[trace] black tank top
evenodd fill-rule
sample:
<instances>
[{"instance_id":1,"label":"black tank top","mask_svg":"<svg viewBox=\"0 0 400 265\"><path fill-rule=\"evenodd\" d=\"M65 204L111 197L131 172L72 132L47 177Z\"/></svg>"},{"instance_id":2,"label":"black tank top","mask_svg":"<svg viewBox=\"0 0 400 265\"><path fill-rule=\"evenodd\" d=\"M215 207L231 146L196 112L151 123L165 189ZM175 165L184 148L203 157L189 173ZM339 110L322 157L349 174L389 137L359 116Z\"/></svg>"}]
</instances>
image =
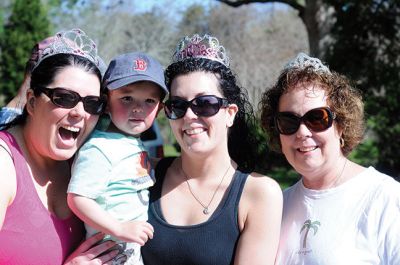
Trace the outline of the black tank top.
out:
<instances>
[{"instance_id":1,"label":"black tank top","mask_svg":"<svg viewBox=\"0 0 400 265\"><path fill-rule=\"evenodd\" d=\"M148 221L154 228L154 238L149 240L142 248L142 256L146 265L224 265L233 264L234 260L236 247L240 234L238 223L238 206L245 182L248 175L237 170L230 185L228 193L220 203L218 207L206 222L189 226L181 226L171 225L166 222L162 214L160 207L160 201L161 189L166 171L171 164L174 158L167 158L160 161L156 168L156 184L151 188L150 193L149 218Z\"/></svg>"}]
</instances>

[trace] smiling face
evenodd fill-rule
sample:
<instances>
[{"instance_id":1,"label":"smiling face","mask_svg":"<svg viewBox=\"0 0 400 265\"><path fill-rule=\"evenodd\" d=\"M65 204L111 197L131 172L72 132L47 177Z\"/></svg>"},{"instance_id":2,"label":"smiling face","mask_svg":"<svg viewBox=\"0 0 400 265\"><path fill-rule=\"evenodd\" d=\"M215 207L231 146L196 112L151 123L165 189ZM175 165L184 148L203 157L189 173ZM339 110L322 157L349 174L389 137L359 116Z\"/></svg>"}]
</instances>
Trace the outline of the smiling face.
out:
<instances>
[{"instance_id":1,"label":"smiling face","mask_svg":"<svg viewBox=\"0 0 400 265\"><path fill-rule=\"evenodd\" d=\"M51 102L50 98L43 93L36 97L33 95L33 91L29 89L28 93L27 108L29 115L26 126L27 140L32 146L41 156L48 157L54 160L66 160L71 158L84 141L96 124L99 116L90 114L85 111L81 101L74 107L70 109L58 107ZM100 96L100 81L95 74L87 72L78 66L68 66L58 72L54 78L54 82L48 85L49 89L58 87L67 89L78 93L81 97L90 96Z\"/></svg>"},{"instance_id":2,"label":"smiling face","mask_svg":"<svg viewBox=\"0 0 400 265\"><path fill-rule=\"evenodd\" d=\"M212 150L226 150L227 146L228 128L232 125L238 107L234 104L230 104L227 108L223 107L214 115L210 117L202 117L195 114L190 107L182 118L175 120L170 120L170 124L174 134L181 148L183 153L209 154ZM217 77L213 73L199 72L192 72L187 74L177 76L172 80L170 95L171 99L177 98L189 101L197 97L204 95L214 95L221 98L225 98L219 88Z\"/></svg>"},{"instance_id":3,"label":"smiling face","mask_svg":"<svg viewBox=\"0 0 400 265\"><path fill-rule=\"evenodd\" d=\"M109 95L108 106L109 113L112 120L113 126L110 127L110 131L114 131L116 129L121 132L133 136L137 136L141 133L150 128L156 117L160 108L160 100L162 95L161 88L153 82L145 81L141 81L110 91Z\"/></svg>"},{"instance_id":4,"label":"smiling face","mask_svg":"<svg viewBox=\"0 0 400 265\"><path fill-rule=\"evenodd\" d=\"M337 161L339 157L343 157L340 147L340 135L335 120L332 126L326 130L321 132L313 132L302 123L299 128L294 134L288 135L280 135L282 151L290 164L294 167L296 171L307 178L315 178L323 176L332 171L336 172ZM282 95L279 101L279 111L291 112L299 116L303 116L308 111L315 108L329 106L327 102L327 98L324 90L315 86L307 85L304 87L302 85Z\"/></svg>"}]
</instances>

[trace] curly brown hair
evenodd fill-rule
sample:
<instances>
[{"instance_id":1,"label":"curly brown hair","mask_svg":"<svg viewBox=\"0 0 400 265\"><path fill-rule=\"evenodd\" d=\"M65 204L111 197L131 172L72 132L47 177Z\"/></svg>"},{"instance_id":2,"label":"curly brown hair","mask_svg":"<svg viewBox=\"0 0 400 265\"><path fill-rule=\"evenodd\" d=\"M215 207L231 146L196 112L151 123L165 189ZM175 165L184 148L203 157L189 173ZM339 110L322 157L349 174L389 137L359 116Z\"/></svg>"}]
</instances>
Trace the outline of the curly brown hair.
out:
<instances>
[{"instance_id":1,"label":"curly brown hair","mask_svg":"<svg viewBox=\"0 0 400 265\"><path fill-rule=\"evenodd\" d=\"M270 148L275 151L281 152L281 148L279 134L275 127L274 119L278 112L279 100L282 95L302 86L305 88L311 84L325 91L327 95L327 102L329 107L336 115L335 121L338 128L342 129L342 137L345 145L341 147L342 153L346 156L362 141L365 129L364 116L364 108L361 93L351 85L351 81L344 76L334 72L317 72L310 66L305 68L290 68L283 71L274 85L263 93L259 106L261 110L261 123L268 136L267 140Z\"/></svg>"}]
</instances>

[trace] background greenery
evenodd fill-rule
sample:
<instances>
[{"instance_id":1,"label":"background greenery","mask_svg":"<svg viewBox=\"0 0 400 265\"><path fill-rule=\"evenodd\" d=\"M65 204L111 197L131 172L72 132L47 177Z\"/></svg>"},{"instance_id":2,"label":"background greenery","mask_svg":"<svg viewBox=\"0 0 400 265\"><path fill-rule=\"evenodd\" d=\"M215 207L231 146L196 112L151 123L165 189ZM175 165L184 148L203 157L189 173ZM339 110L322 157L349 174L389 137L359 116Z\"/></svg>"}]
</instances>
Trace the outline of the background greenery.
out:
<instances>
[{"instance_id":1,"label":"background greenery","mask_svg":"<svg viewBox=\"0 0 400 265\"><path fill-rule=\"evenodd\" d=\"M351 159L365 166L371 165L396 178L400 177L399 139L400 131L400 105L399 101L400 65L400 1L396 0L287 0L275 1L227 0L185 1L161 0L157 1L121 0L3 0L0 4L0 107L14 96L23 78L24 67L34 43L62 29L80 27L99 44L100 53L107 63L114 56L121 53L139 50L149 53L160 60L164 66L169 64L175 43L183 36L196 32L215 34L227 49L232 60L232 68L236 72L241 83L249 92L249 96L256 110L261 93L275 81L283 65L301 51L319 57L333 69L351 78L364 95L368 125L365 141L350 155ZM258 171L276 178L284 187L293 183L299 178L281 155L269 151L263 132L258 125L255 129L259 138L258 150L259 154ZM174 137L164 116L160 115L158 119L163 131L166 155L176 154Z\"/></svg>"}]
</instances>

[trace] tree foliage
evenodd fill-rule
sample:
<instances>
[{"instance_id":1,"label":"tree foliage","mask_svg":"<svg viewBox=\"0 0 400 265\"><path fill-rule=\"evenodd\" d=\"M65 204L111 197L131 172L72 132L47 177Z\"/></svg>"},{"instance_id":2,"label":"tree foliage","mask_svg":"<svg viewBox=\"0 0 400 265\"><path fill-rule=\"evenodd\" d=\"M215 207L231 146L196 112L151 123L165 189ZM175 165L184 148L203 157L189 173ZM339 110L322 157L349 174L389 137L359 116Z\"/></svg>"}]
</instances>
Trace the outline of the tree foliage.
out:
<instances>
[{"instance_id":1,"label":"tree foliage","mask_svg":"<svg viewBox=\"0 0 400 265\"><path fill-rule=\"evenodd\" d=\"M378 151L378 158L377 165L378 169L395 177L400 177L400 159L399 155L400 145L398 138L400 134L400 91L399 87L400 79L400 2L396 0L368 1L355 0L341 1L327 0L335 9L336 22L330 33L334 42L328 51L327 59L331 68L347 75L357 82L359 88L363 90L366 104L366 110L370 132L370 138L374 141Z\"/></svg>"},{"instance_id":2,"label":"tree foliage","mask_svg":"<svg viewBox=\"0 0 400 265\"><path fill-rule=\"evenodd\" d=\"M9 98L14 95L23 77L24 67L32 47L36 42L61 29L80 27L98 43L100 55L108 62L116 54L139 50L149 53L160 60L163 65L169 65L176 41L185 35L210 33L217 36L228 51L232 62L232 68L237 75L241 85L248 89L251 102L256 107L262 93L276 78L284 63L300 51L306 51L328 62L331 68L352 78L364 92L369 127L368 140L354 156L361 163L372 163L381 170L395 176L399 176L400 166L398 155L400 147L397 138L400 133L399 116L399 89L397 89L400 79L400 27L399 0L347 0L217 0L208 6L195 4L184 10L179 14L170 12L165 6L179 5L176 1L164 0L164 5L159 2L151 11L137 13L139 0L41 0L50 6L51 23L47 20L47 12L39 0L3 0L0 5L0 14L6 21L3 30L3 34L0 39L1 50L0 57L0 94ZM260 157L271 156L267 147L260 145ZM265 3L272 9L261 9L249 3ZM271 170L271 164L262 164L259 171ZM286 8L281 6L275 9L273 3L286 4ZM278 161L274 156L266 161ZM264 139L260 131L260 144ZM50 30L53 23L55 31Z\"/></svg>"},{"instance_id":3,"label":"tree foliage","mask_svg":"<svg viewBox=\"0 0 400 265\"><path fill-rule=\"evenodd\" d=\"M6 97L6 101L8 101L15 95L17 90L23 79L25 70L25 65L33 47L37 42L50 35L50 25L45 8L41 4L41 0L33 0L29 1L19 0L15 0L12 8L12 12L4 27L4 31L0 41L1 53L0 59L1 71L0 94L2 94Z\"/></svg>"},{"instance_id":4,"label":"tree foliage","mask_svg":"<svg viewBox=\"0 0 400 265\"><path fill-rule=\"evenodd\" d=\"M309 52L312 56L321 57L324 53L326 46L324 41L327 36L328 35L332 25L331 20L331 11L330 6L322 0L306 0L308 1L300 0L216 0L218 1L235 8L254 3L265 3L273 4L275 3L284 4L290 7L297 12L298 17L301 19L307 31L309 48Z\"/></svg>"},{"instance_id":5,"label":"tree foliage","mask_svg":"<svg viewBox=\"0 0 400 265\"><path fill-rule=\"evenodd\" d=\"M262 93L268 85L271 85L278 75L279 71L287 60L292 57L298 52L308 50L306 30L297 15L292 9L282 10L273 10L267 14L263 14L254 6L242 6L238 8L230 8L229 6L221 4L216 4L208 10L202 9L196 5L188 8L178 26L178 31L180 34L180 38L187 34L191 35L195 33L203 34L208 33L217 36L222 45L225 47L231 60L231 67L237 75L240 84L248 90L250 99L256 109ZM202 18L199 14L204 14Z\"/></svg>"},{"instance_id":6,"label":"tree foliage","mask_svg":"<svg viewBox=\"0 0 400 265\"><path fill-rule=\"evenodd\" d=\"M364 92L368 122L367 141L352 155L359 163L367 165L371 163L381 171L400 179L400 160L399 156L400 142L397 138L400 134L400 125L399 121L400 113L400 92L398 88L400 81L400 2L396 0L383 0L379 1L371 0L351 0L345 1L326 0L216 0L235 8L253 3L281 3L286 4L296 10L306 27L311 55L319 57L328 63L332 69L344 74L354 80Z\"/></svg>"},{"instance_id":7,"label":"tree foliage","mask_svg":"<svg viewBox=\"0 0 400 265\"><path fill-rule=\"evenodd\" d=\"M187 10L183 14L181 19L178 25L179 33L183 36L187 35L191 35L195 32L201 35L205 34L210 32L210 26L207 19L206 19L209 15L204 6L196 4L189 6Z\"/></svg>"}]
</instances>

